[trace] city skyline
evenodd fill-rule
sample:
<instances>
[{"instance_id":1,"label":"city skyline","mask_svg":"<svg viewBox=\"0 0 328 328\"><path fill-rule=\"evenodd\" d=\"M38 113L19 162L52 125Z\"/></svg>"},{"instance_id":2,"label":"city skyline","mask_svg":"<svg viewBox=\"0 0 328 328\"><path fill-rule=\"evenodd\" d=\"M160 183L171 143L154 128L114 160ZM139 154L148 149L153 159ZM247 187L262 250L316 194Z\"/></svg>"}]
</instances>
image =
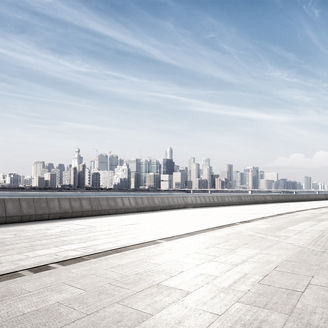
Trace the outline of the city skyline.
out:
<instances>
[{"instance_id":1,"label":"city skyline","mask_svg":"<svg viewBox=\"0 0 328 328\"><path fill-rule=\"evenodd\" d=\"M309 161L300 154L295 154L295 156L288 158L281 158L280 161L293 161L294 166L290 169L284 169L283 165L279 171L279 166L269 165L267 166L263 165L259 165L256 163L238 164L239 162L233 164L235 168L237 167L241 169L245 167L255 166L267 171L277 171L284 178L299 181L303 181L305 176L311 176L316 181L324 183L328 182L328 177L325 179L320 179L318 172L318 167L312 167L308 165L304 165L304 167L300 167L300 163L305 162ZM144 154L140 156L132 157L134 156L123 156L124 152L106 151L102 151L95 149L92 156L92 151L87 151L83 150L85 161L88 164L96 158L98 154L117 154L125 161L133 158L162 160L166 155L166 151L160 150L157 153L164 153L160 156L156 156L152 154ZM196 158L200 163L207 158L211 158L211 165L214 171L219 172L230 162L228 159L222 158L219 164L213 160L211 153L203 156L197 156L191 153L188 158L181 159L179 151L175 151L175 159L180 165L187 166L190 158ZM72 151L64 155L66 156L56 158L44 159L40 156L37 160L32 160L32 162L37 161L43 161L46 163L71 163L71 155ZM31 163L28 163L28 166L21 170L15 169L15 166L6 170L2 169L1 162L0 164L0 173L17 173L26 176L31 176ZM325 154L318 153L317 156L319 161L324 162L325 160ZM304 174L300 173L301 169ZM80 148L79 146L74 148ZM89 154L86 157L85 154Z\"/></svg>"},{"instance_id":2,"label":"city skyline","mask_svg":"<svg viewBox=\"0 0 328 328\"><path fill-rule=\"evenodd\" d=\"M162 150L170 143L177 150L179 162L185 162L192 153L199 158L211 157L213 167L219 168L230 162L241 168L253 163L269 170L276 170L293 179L299 179L308 174L319 180L328 180L327 93L328 78L323 68L327 66L328 41L326 33L328 22L328 4L324 1L253 1L251 6L247 1L96 1L0 1L0 64L1 72L0 122L1 172L15 171L24 173L36 158L48 158L51 162L68 161L71 149L78 145L85 150L85 157L92 158L96 148L121 153L123 157L143 157L148 154L160 159Z\"/></svg>"},{"instance_id":3,"label":"city skyline","mask_svg":"<svg viewBox=\"0 0 328 328\"><path fill-rule=\"evenodd\" d=\"M224 169L216 170L211 164L211 159L207 157L200 160L190 156L187 164L175 161L173 148L169 145L161 158L148 157L142 158L123 158L118 154L98 152L92 160L87 160L82 156L80 148L76 148L70 163L59 162L55 163L42 160L33 162L31 175L21 175L13 171L8 173L0 172L0 187L5 188L25 187L29 188L33 187L41 189L46 188L54 189L58 188L65 189L83 189L88 188L99 189L136 190L148 189L155 190L189 189L198 190L204 189L265 190L328 190L328 185L326 181L318 181L308 175L303 177L302 181L293 179L283 176L277 171L268 171L258 166L251 165L243 168L235 167L233 163L226 164Z\"/></svg>"}]
</instances>

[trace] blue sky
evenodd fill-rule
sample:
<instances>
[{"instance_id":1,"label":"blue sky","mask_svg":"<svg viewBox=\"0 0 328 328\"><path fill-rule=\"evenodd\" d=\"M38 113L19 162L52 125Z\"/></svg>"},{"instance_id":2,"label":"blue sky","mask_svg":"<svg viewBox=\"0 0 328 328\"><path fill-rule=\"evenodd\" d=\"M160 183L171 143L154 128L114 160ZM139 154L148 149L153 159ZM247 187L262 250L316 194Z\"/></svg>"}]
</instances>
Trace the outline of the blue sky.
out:
<instances>
[{"instance_id":1,"label":"blue sky","mask_svg":"<svg viewBox=\"0 0 328 328\"><path fill-rule=\"evenodd\" d=\"M279 170L284 177L299 178L308 173L319 179L328 180L328 74L328 5L326 1L264 1L230 1L116 0L100 1L1 0L0 5L0 140L1 153L0 172L16 171L29 174L32 161L70 162L74 148L79 145L86 159L91 160L97 151L118 153L124 158L147 157L162 158L166 147L173 145L177 162L185 165L189 156L196 156L198 160L209 156L216 171L222 169L225 163L232 162L239 169L249 165L258 165L268 170Z\"/></svg>"}]
</instances>

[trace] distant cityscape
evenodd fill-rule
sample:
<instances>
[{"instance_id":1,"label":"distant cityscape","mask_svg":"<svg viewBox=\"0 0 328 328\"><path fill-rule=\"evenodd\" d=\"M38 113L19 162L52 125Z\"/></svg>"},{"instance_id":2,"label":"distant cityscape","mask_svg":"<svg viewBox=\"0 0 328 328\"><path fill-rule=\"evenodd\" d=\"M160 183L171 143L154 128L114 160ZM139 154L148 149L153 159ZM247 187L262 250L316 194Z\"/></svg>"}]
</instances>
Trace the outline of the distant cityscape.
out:
<instances>
[{"instance_id":1,"label":"distant cityscape","mask_svg":"<svg viewBox=\"0 0 328 328\"><path fill-rule=\"evenodd\" d=\"M204 159L201 164L196 161L195 157L191 157L188 162L188 166L177 165L174 160L172 147L168 147L162 160L154 159L139 159L125 160L114 154L100 153L87 165L84 161L79 148L76 149L71 164L66 165L61 163L57 164L40 161L35 161L32 166L32 176L26 176L15 173L0 174L0 189L6 189L11 188L76 190L81 189L102 190L223 190L227 189L236 190L328 190L328 186L322 183L314 182L311 177L305 176L302 182L280 178L278 172L266 172L255 166L247 167L240 171L234 169L233 164L227 164L225 170L216 173L212 168L209 158Z\"/></svg>"}]
</instances>

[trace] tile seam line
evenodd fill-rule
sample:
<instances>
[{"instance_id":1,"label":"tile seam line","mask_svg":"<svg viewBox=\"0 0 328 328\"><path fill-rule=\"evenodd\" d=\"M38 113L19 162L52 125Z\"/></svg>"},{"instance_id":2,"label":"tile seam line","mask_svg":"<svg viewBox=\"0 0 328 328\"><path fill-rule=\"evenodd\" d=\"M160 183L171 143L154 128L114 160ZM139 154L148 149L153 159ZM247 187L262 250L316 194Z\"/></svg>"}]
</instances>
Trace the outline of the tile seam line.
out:
<instances>
[{"instance_id":1,"label":"tile seam line","mask_svg":"<svg viewBox=\"0 0 328 328\"><path fill-rule=\"evenodd\" d=\"M35 269L40 268L51 265L57 264L61 266L61 263L71 261L78 259L84 259L81 261L88 261L93 259L91 258L87 258L98 254L100 258L102 253L109 253L102 257L111 256L120 253L124 253L129 251L143 248L159 244L189 237L227 228L244 224L247 224L255 222L273 218L279 216L285 216L291 214L321 209L328 208L328 206L323 206L321 207L317 207L285 212L256 218L217 226L189 232L185 233L161 238L139 243L124 246L115 248L108 249L104 251L97 252L62 260L40 265L30 267L18 270L11 271L6 273L0 274L0 284L1 282L1 278L11 274L20 273L23 271ZM56 269L59 267L55 267L52 269ZM31 274L37 274L36 272ZM7 280L13 280L14 278Z\"/></svg>"}]
</instances>

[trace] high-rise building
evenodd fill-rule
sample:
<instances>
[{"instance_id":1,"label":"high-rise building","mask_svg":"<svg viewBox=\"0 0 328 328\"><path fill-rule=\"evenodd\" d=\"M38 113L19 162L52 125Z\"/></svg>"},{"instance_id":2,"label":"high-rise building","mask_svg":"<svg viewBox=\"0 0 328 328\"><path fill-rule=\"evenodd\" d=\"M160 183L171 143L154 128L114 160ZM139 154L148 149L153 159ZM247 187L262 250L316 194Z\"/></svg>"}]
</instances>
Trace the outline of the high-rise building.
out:
<instances>
[{"instance_id":1,"label":"high-rise building","mask_svg":"<svg viewBox=\"0 0 328 328\"><path fill-rule=\"evenodd\" d=\"M41 177L43 175L45 167L45 162L43 161L36 161L33 163L32 172L32 178Z\"/></svg>"},{"instance_id":2,"label":"high-rise building","mask_svg":"<svg viewBox=\"0 0 328 328\"><path fill-rule=\"evenodd\" d=\"M160 184L161 180L160 179L160 175L159 173L155 173L151 172L146 174L146 178L145 187L149 189L158 189L160 188Z\"/></svg>"},{"instance_id":3,"label":"high-rise building","mask_svg":"<svg viewBox=\"0 0 328 328\"><path fill-rule=\"evenodd\" d=\"M96 169L99 171L105 171L109 170L109 159L107 154L102 153L98 155L96 161Z\"/></svg>"},{"instance_id":4,"label":"high-rise building","mask_svg":"<svg viewBox=\"0 0 328 328\"><path fill-rule=\"evenodd\" d=\"M141 170L140 163L140 159L136 159L134 160L128 160L127 163L128 166L130 171L130 188L133 189L138 189L140 186L140 174Z\"/></svg>"},{"instance_id":5,"label":"high-rise building","mask_svg":"<svg viewBox=\"0 0 328 328\"><path fill-rule=\"evenodd\" d=\"M58 164L56 167L56 168L59 172L59 179L58 177L59 182L58 185L62 185L63 183L63 173L65 170L65 165L63 164Z\"/></svg>"},{"instance_id":6,"label":"high-rise building","mask_svg":"<svg viewBox=\"0 0 328 328\"><path fill-rule=\"evenodd\" d=\"M312 178L308 176L305 176L304 179L304 189L307 190L311 190L312 188Z\"/></svg>"},{"instance_id":7,"label":"high-rise building","mask_svg":"<svg viewBox=\"0 0 328 328\"><path fill-rule=\"evenodd\" d=\"M41 177L39 176L32 179L32 186L38 188L44 188L45 186L45 181L44 177Z\"/></svg>"},{"instance_id":8,"label":"high-rise building","mask_svg":"<svg viewBox=\"0 0 328 328\"><path fill-rule=\"evenodd\" d=\"M85 182L86 178L85 174L86 170L86 165L83 163L79 165L78 172L78 179L77 188L81 189L85 188Z\"/></svg>"},{"instance_id":9,"label":"high-rise building","mask_svg":"<svg viewBox=\"0 0 328 328\"><path fill-rule=\"evenodd\" d=\"M100 188L100 173L98 172L93 172L91 176L91 187L94 188L98 188L96 189Z\"/></svg>"},{"instance_id":10,"label":"high-rise building","mask_svg":"<svg viewBox=\"0 0 328 328\"><path fill-rule=\"evenodd\" d=\"M146 180L146 174L149 173L150 173L151 161L151 160L146 159L142 159L140 162L140 186L145 186Z\"/></svg>"},{"instance_id":11,"label":"high-rise building","mask_svg":"<svg viewBox=\"0 0 328 328\"><path fill-rule=\"evenodd\" d=\"M51 173L51 169L52 171L55 167L53 163L47 163L45 167L49 173L50 171Z\"/></svg>"},{"instance_id":12,"label":"high-rise building","mask_svg":"<svg viewBox=\"0 0 328 328\"><path fill-rule=\"evenodd\" d=\"M11 187L19 187L20 184L21 186L21 176L19 174L15 173L8 173L6 177L6 184L10 186Z\"/></svg>"},{"instance_id":13,"label":"high-rise building","mask_svg":"<svg viewBox=\"0 0 328 328\"><path fill-rule=\"evenodd\" d=\"M55 189L57 186L57 176L55 172L48 172L44 174L44 177L45 187Z\"/></svg>"},{"instance_id":14,"label":"high-rise building","mask_svg":"<svg viewBox=\"0 0 328 328\"><path fill-rule=\"evenodd\" d=\"M259 189L264 190L272 190L274 187L274 182L276 181L272 180L264 179L260 179L259 182Z\"/></svg>"},{"instance_id":15,"label":"high-rise building","mask_svg":"<svg viewBox=\"0 0 328 328\"><path fill-rule=\"evenodd\" d=\"M227 177L227 184L226 188L228 189L232 189L233 187L233 164L227 164L226 169L227 175L226 179Z\"/></svg>"},{"instance_id":16,"label":"high-rise building","mask_svg":"<svg viewBox=\"0 0 328 328\"><path fill-rule=\"evenodd\" d=\"M83 158L80 154L80 150L78 147L75 151L74 156L72 161L72 165L73 169L74 167L78 168L81 163L82 165L83 159Z\"/></svg>"},{"instance_id":17,"label":"high-rise building","mask_svg":"<svg viewBox=\"0 0 328 328\"><path fill-rule=\"evenodd\" d=\"M129 189L129 169L127 164L125 163L122 165L118 166L115 168L114 183L114 187L118 189Z\"/></svg>"},{"instance_id":18,"label":"high-rise building","mask_svg":"<svg viewBox=\"0 0 328 328\"><path fill-rule=\"evenodd\" d=\"M108 159L109 165L109 170L114 171L115 169L119 164L119 162L118 155L111 154L113 155L110 155Z\"/></svg>"},{"instance_id":19,"label":"high-rise building","mask_svg":"<svg viewBox=\"0 0 328 328\"><path fill-rule=\"evenodd\" d=\"M225 189L226 179L224 178L219 177L215 178L215 189L220 190L221 190Z\"/></svg>"},{"instance_id":20,"label":"high-rise building","mask_svg":"<svg viewBox=\"0 0 328 328\"><path fill-rule=\"evenodd\" d=\"M210 159L208 158L204 160L203 159L202 168L202 173L201 177L204 182L201 182L201 189L211 189L212 187L212 169L210 165Z\"/></svg>"},{"instance_id":21,"label":"high-rise building","mask_svg":"<svg viewBox=\"0 0 328 328\"><path fill-rule=\"evenodd\" d=\"M161 166L160 161L152 159L150 163L150 173L160 174L161 172Z\"/></svg>"},{"instance_id":22,"label":"high-rise building","mask_svg":"<svg viewBox=\"0 0 328 328\"><path fill-rule=\"evenodd\" d=\"M72 184L72 165L68 165L63 173L63 180L62 184L66 186L68 186Z\"/></svg>"},{"instance_id":23,"label":"high-rise building","mask_svg":"<svg viewBox=\"0 0 328 328\"><path fill-rule=\"evenodd\" d=\"M199 187L199 181L198 181L200 177L200 167L199 163L193 162L192 161L190 168L190 177L192 184L192 188L194 189L198 189Z\"/></svg>"},{"instance_id":24,"label":"high-rise building","mask_svg":"<svg viewBox=\"0 0 328 328\"><path fill-rule=\"evenodd\" d=\"M168 147L165 153L165 158L168 159L173 160L173 149L172 147Z\"/></svg>"},{"instance_id":25,"label":"high-rise building","mask_svg":"<svg viewBox=\"0 0 328 328\"><path fill-rule=\"evenodd\" d=\"M248 173L248 183L249 183L248 187L250 190L254 189L258 189L259 187L259 168L257 167L250 167Z\"/></svg>"},{"instance_id":26,"label":"high-rise building","mask_svg":"<svg viewBox=\"0 0 328 328\"><path fill-rule=\"evenodd\" d=\"M168 190L172 189L173 176L168 174L162 174L161 177L161 181L160 186L161 190Z\"/></svg>"},{"instance_id":27,"label":"high-rise building","mask_svg":"<svg viewBox=\"0 0 328 328\"><path fill-rule=\"evenodd\" d=\"M174 171L175 167L175 164L173 160L171 159L169 159L165 158L164 160L163 158L162 173L163 174L167 174L172 175Z\"/></svg>"},{"instance_id":28,"label":"high-rise building","mask_svg":"<svg viewBox=\"0 0 328 328\"><path fill-rule=\"evenodd\" d=\"M113 188L114 184L114 171L100 171L96 173L99 173L100 183L100 187L103 188L109 189ZM92 175L92 179L94 179L94 172ZM94 186L94 182L92 182L93 187ZM96 180L96 175L95 178Z\"/></svg>"},{"instance_id":29,"label":"high-rise building","mask_svg":"<svg viewBox=\"0 0 328 328\"><path fill-rule=\"evenodd\" d=\"M191 167L194 162L195 164L195 157L191 157L188 161L188 178L187 176L188 181L192 182L191 181Z\"/></svg>"}]
</instances>

